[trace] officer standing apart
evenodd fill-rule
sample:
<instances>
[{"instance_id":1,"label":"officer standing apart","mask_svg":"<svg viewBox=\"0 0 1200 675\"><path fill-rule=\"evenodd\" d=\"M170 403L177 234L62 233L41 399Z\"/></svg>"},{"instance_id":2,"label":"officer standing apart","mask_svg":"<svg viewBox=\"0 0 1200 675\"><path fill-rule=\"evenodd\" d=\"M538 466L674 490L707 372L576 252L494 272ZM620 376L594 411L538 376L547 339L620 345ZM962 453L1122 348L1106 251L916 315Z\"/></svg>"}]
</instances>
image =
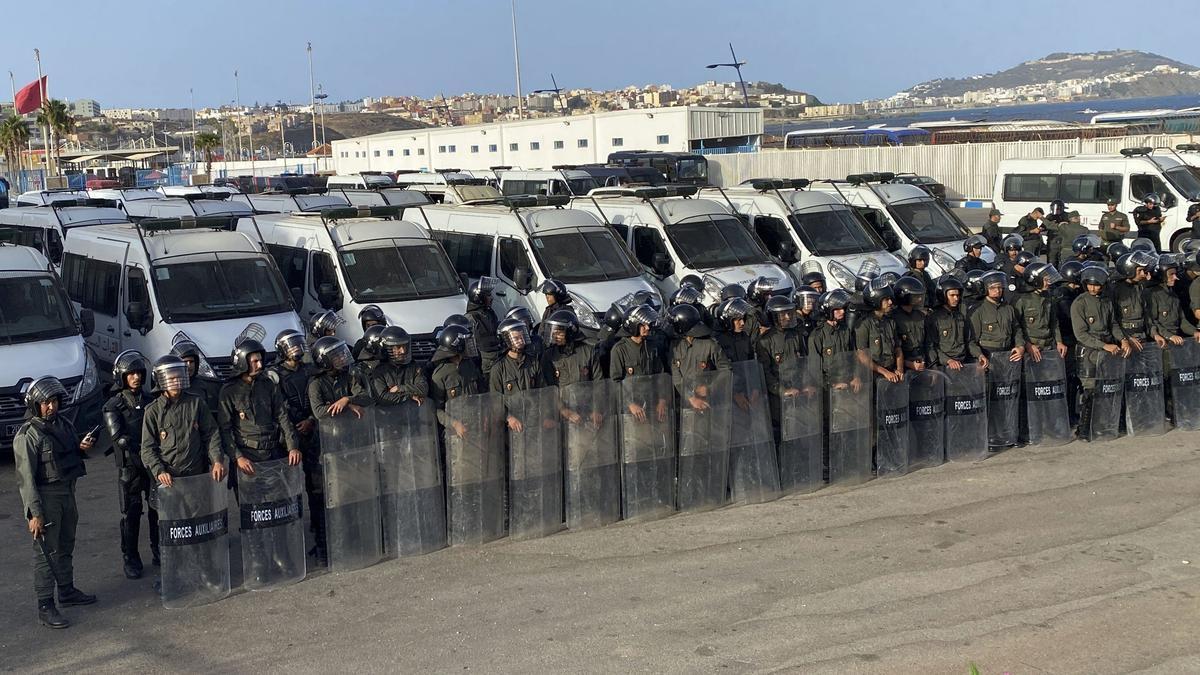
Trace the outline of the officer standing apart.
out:
<instances>
[{"instance_id":1,"label":"officer standing apart","mask_svg":"<svg viewBox=\"0 0 1200 675\"><path fill-rule=\"evenodd\" d=\"M1139 238L1146 238L1153 242L1157 251L1161 251L1160 237L1162 218L1162 211L1159 205L1159 197L1154 193L1148 193L1143 200L1143 204L1134 210L1133 215Z\"/></svg>"},{"instance_id":2,"label":"officer standing apart","mask_svg":"<svg viewBox=\"0 0 1200 675\"><path fill-rule=\"evenodd\" d=\"M994 251L1000 251L1002 236L999 228L999 224L1003 214L997 209L994 208L989 211L988 220L982 227L982 234Z\"/></svg>"},{"instance_id":3,"label":"officer standing apart","mask_svg":"<svg viewBox=\"0 0 1200 675\"><path fill-rule=\"evenodd\" d=\"M254 463L283 458L285 451L289 466L300 466L302 459L298 434L288 416L287 405L280 391L269 378L261 377L266 350L257 340L245 339L232 350L232 361L235 377L222 387L218 412L218 422L227 447L238 468L244 475L255 475ZM283 445L279 444L282 433Z\"/></svg>"},{"instance_id":4,"label":"officer standing apart","mask_svg":"<svg viewBox=\"0 0 1200 675\"><path fill-rule=\"evenodd\" d=\"M1024 250L1036 255L1040 253L1042 247L1042 237L1047 231L1044 222L1044 210L1040 207L1035 207L1030 213L1024 216L1018 221L1017 232L1022 238Z\"/></svg>"},{"instance_id":5,"label":"officer standing apart","mask_svg":"<svg viewBox=\"0 0 1200 675\"><path fill-rule=\"evenodd\" d=\"M104 404L103 415L110 436L118 473L118 483L121 511L120 532L125 576L130 579L139 579L144 571L139 552L140 524L144 504L146 509L153 564L157 567L160 563L157 510L149 502L152 479L142 462L140 454L144 413L152 399L143 389L150 365L138 351L128 350L118 355L113 366L113 389L117 392Z\"/></svg>"},{"instance_id":6,"label":"officer standing apart","mask_svg":"<svg viewBox=\"0 0 1200 675\"><path fill-rule=\"evenodd\" d=\"M1081 236L1089 235L1087 228L1081 224L1080 214L1074 210L1067 213L1067 221L1059 225L1058 236L1061 246L1057 260L1061 263L1076 257L1080 254L1079 246L1076 245L1076 240Z\"/></svg>"},{"instance_id":7,"label":"officer standing apart","mask_svg":"<svg viewBox=\"0 0 1200 675\"><path fill-rule=\"evenodd\" d=\"M39 623L52 628L67 628L70 624L58 611L55 602L55 588L57 584L59 601L63 606L86 605L96 602L96 596L84 593L74 587L73 553L78 515L75 498L75 481L87 473L82 458L94 446L95 438L90 434L80 438L70 421L58 414L68 394L61 382L52 376L33 381L25 395L29 418L18 430L13 441L13 447L18 488L28 529L34 540L34 589L37 595Z\"/></svg>"},{"instance_id":8,"label":"officer standing apart","mask_svg":"<svg viewBox=\"0 0 1200 675\"><path fill-rule=\"evenodd\" d=\"M1128 235L1130 228L1128 217L1122 212L1117 209L1119 199L1112 197L1107 200L1107 209L1100 219L1100 236L1104 243L1120 242Z\"/></svg>"}]
</instances>

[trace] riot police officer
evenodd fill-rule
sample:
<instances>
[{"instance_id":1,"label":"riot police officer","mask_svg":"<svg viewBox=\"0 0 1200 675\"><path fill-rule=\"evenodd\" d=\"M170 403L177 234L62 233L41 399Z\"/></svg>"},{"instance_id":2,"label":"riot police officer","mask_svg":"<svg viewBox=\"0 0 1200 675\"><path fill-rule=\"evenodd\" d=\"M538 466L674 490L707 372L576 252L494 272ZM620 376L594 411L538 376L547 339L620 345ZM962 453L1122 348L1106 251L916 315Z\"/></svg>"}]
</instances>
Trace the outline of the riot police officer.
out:
<instances>
[{"instance_id":1,"label":"riot police officer","mask_svg":"<svg viewBox=\"0 0 1200 675\"><path fill-rule=\"evenodd\" d=\"M112 442L112 452L116 460L121 514L120 531L124 573L128 579L139 579L144 571L139 551L141 514L146 510L153 565L157 567L160 563L157 510L150 503L151 478L140 457L142 426L145 409L152 399L144 389L150 365L141 354L134 350L127 350L118 355L113 364L113 389L116 393L105 403L103 410L104 420Z\"/></svg>"},{"instance_id":2,"label":"riot police officer","mask_svg":"<svg viewBox=\"0 0 1200 675\"><path fill-rule=\"evenodd\" d=\"M467 317L469 321L475 344L480 354L481 371L487 378L493 365L501 357L501 345L497 335L498 319L492 308L493 293L498 281L493 277L483 276L469 285L468 294Z\"/></svg>"},{"instance_id":3,"label":"riot police officer","mask_svg":"<svg viewBox=\"0 0 1200 675\"><path fill-rule=\"evenodd\" d=\"M594 348L587 343L578 327L577 319L573 311L566 309L559 309L550 315L543 323L548 333L549 343L543 354L543 370L550 384L565 387L581 382L587 382L599 379Z\"/></svg>"},{"instance_id":4,"label":"riot police officer","mask_svg":"<svg viewBox=\"0 0 1200 675\"><path fill-rule=\"evenodd\" d=\"M692 385L698 376L720 370L731 370L731 365L720 346L712 337L712 330L703 323L700 313L693 305L672 306L668 311L668 319L677 337L672 347L671 358L673 383L682 400L695 409L704 409L708 407L705 395L697 393Z\"/></svg>"},{"instance_id":5,"label":"riot police officer","mask_svg":"<svg viewBox=\"0 0 1200 675\"><path fill-rule=\"evenodd\" d=\"M186 340L175 344L169 353L183 360L188 369L188 392L203 398L211 414L215 416L219 400L219 394L222 386L220 381L209 377L217 377L214 372L208 377L201 377L200 367L203 357L201 350L195 343Z\"/></svg>"},{"instance_id":6,"label":"riot police officer","mask_svg":"<svg viewBox=\"0 0 1200 675\"><path fill-rule=\"evenodd\" d=\"M796 309L795 323L801 335L805 338L815 329L821 320L818 309L820 297L820 293L808 287L802 287L796 291L793 299Z\"/></svg>"},{"instance_id":7,"label":"riot police officer","mask_svg":"<svg viewBox=\"0 0 1200 675\"><path fill-rule=\"evenodd\" d=\"M75 497L75 482L86 473L82 457L94 447L95 437L90 434L80 438L71 422L58 412L69 395L60 381L53 377L42 377L30 384L24 397L28 415L12 440L19 495L28 530L34 539L34 588L38 602L38 616L40 624L53 628L66 628L71 624L58 611L55 601L56 584L61 606L86 605L96 602L96 596L82 592L74 586L73 552L78 515Z\"/></svg>"},{"instance_id":8,"label":"riot police officer","mask_svg":"<svg viewBox=\"0 0 1200 675\"><path fill-rule=\"evenodd\" d=\"M1144 283L1151 278L1150 270L1156 262L1155 257L1143 251L1134 251L1121 257L1117 262L1116 269L1124 278L1110 286L1110 291L1122 333L1125 335L1133 349L1140 351L1145 341L1150 340L1150 326L1147 320Z\"/></svg>"},{"instance_id":9,"label":"riot police officer","mask_svg":"<svg viewBox=\"0 0 1200 675\"><path fill-rule=\"evenodd\" d=\"M1004 356L1010 361L1017 362L1022 359L1024 351L1023 331L1015 309L1003 301L1006 278L1002 272L995 271L985 274L981 281L986 293L984 301L970 314L972 330L985 354L994 359L995 352L1008 352Z\"/></svg>"},{"instance_id":10,"label":"riot police officer","mask_svg":"<svg viewBox=\"0 0 1200 675\"><path fill-rule=\"evenodd\" d=\"M444 427L452 429L461 437L466 429L462 422L454 419L446 413L446 405L449 400L464 396L475 395L486 391L486 383L477 363L471 358L466 357L469 342L473 339L470 329L457 325L446 325L437 335L437 346L431 360L433 366L430 378L430 396L438 407L438 421Z\"/></svg>"},{"instance_id":11,"label":"riot police officer","mask_svg":"<svg viewBox=\"0 0 1200 675\"><path fill-rule=\"evenodd\" d=\"M928 312L925 308L926 289L920 280L915 277L904 276L894 284L894 294L897 307L891 314L897 330L897 336L900 342L905 370L922 370L929 364L928 345L926 326Z\"/></svg>"},{"instance_id":12,"label":"riot police officer","mask_svg":"<svg viewBox=\"0 0 1200 675\"><path fill-rule=\"evenodd\" d=\"M153 364L152 372L155 388L160 395L146 407L143 423L141 454L143 463L161 487L171 487L173 477L185 477L209 473L216 482L226 477L225 452L214 415L203 398L189 391L190 368L181 358L171 355L158 358Z\"/></svg>"},{"instance_id":13,"label":"riot police officer","mask_svg":"<svg viewBox=\"0 0 1200 675\"><path fill-rule=\"evenodd\" d=\"M547 278L540 286L538 290L545 298L547 305L542 314L539 324L545 324L546 320L555 312L561 310L575 311L570 295L565 284L553 278ZM543 325L539 325L538 331L545 341L549 338L548 330Z\"/></svg>"},{"instance_id":14,"label":"riot police officer","mask_svg":"<svg viewBox=\"0 0 1200 675\"><path fill-rule=\"evenodd\" d=\"M766 308L771 321L771 327L759 340L756 348L757 358L762 367L774 424L778 427L780 416L780 390L781 374L788 369L794 369L801 360L805 358L808 352L804 333L796 321L797 306L785 297L777 296L768 300Z\"/></svg>"},{"instance_id":15,"label":"riot police officer","mask_svg":"<svg viewBox=\"0 0 1200 675\"><path fill-rule=\"evenodd\" d=\"M955 267L969 273L975 270L985 271L989 269L988 265L982 258L982 251L987 242L984 236L980 235L972 235L963 241L963 248L965 255L956 262Z\"/></svg>"},{"instance_id":16,"label":"riot police officer","mask_svg":"<svg viewBox=\"0 0 1200 675\"><path fill-rule=\"evenodd\" d=\"M287 405L280 391L269 378L262 377L266 350L258 340L246 339L236 344L231 354L234 376L221 390L217 418L226 447L241 473L250 476L255 474L254 463L286 457L290 466L300 466L302 459L298 435L288 415Z\"/></svg>"},{"instance_id":17,"label":"riot police officer","mask_svg":"<svg viewBox=\"0 0 1200 675\"><path fill-rule=\"evenodd\" d=\"M1036 207L1018 221L1016 233L1022 237L1024 250L1036 255L1042 250L1042 237L1047 231L1044 222L1044 210L1040 207Z\"/></svg>"},{"instance_id":18,"label":"riot police officer","mask_svg":"<svg viewBox=\"0 0 1200 675\"><path fill-rule=\"evenodd\" d=\"M1147 193L1143 199L1143 204L1134 209L1133 217L1137 230L1137 237L1149 239L1153 244L1156 252L1161 250L1160 236L1162 224L1162 212L1159 202L1159 196L1155 193Z\"/></svg>"},{"instance_id":19,"label":"riot police officer","mask_svg":"<svg viewBox=\"0 0 1200 675\"><path fill-rule=\"evenodd\" d=\"M872 280L863 291L864 301L871 310L870 314L862 317L855 328L855 343L860 353L870 362L873 373L894 383L902 381L904 376L904 365L903 352L894 320L890 316L894 307L894 289L885 280L877 278Z\"/></svg>"},{"instance_id":20,"label":"riot police officer","mask_svg":"<svg viewBox=\"0 0 1200 675\"><path fill-rule=\"evenodd\" d=\"M1080 273L1081 284L1085 290L1074 301L1071 308L1072 329L1077 341L1077 365L1082 391L1078 407L1080 412L1077 436L1085 440L1090 440L1091 410L1097 371L1102 354L1106 352L1127 358L1132 349L1122 330L1112 303L1101 295L1109 279L1106 268L1096 265L1084 267Z\"/></svg>"},{"instance_id":21,"label":"riot police officer","mask_svg":"<svg viewBox=\"0 0 1200 675\"><path fill-rule=\"evenodd\" d=\"M730 362L744 361L754 358L754 343L748 331L747 317L752 310L749 304L742 298L733 298L721 302L715 312L719 328L716 338Z\"/></svg>"},{"instance_id":22,"label":"riot police officer","mask_svg":"<svg viewBox=\"0 0 1200 675\"><path fill-rule=\"evenodd\" d=\"M507 319L498 326L498 336L505 351L493 367L489 375L489 385L491 391L500 393L506 397L519 392L543 387L547 384L539 358L527 353L531 341L528 326L518 319ZM518 432L522 429L513 426L514 418L510 418L510 428ZM520 427L520 420L515 423Z\"/></svg>"},{"instance_id":23,"label":"riot police officer","mask_svg":"<svg viewBox=\"0 0 1200 675\"><path fill-rule=\"evenodd\" d=\"M964 284L953 276L945 276L938 282L938 291L940 298L940 305L929 316L926 329L929 337L931 362L945 369L960 370L963 365L974 361L986 368L988 359L981 349L963 305Z\"/></svg>"},{"instance_id":24,"label":"riot police officer","mask_svg":"<svg viewBox=\"0 0 1200 675\"><path fill-rule=\"evenodd\" d=\"M360 338L356 342L352 349L352 354L355 360L360 360L362 351L368 342L368 337L367 330L375 326L383 327L387 325L387 319L382 309L377 305L371 304L366 306L359 312L358 316L364 335Z\"/></svg>"},{"instance_id":25,"label":"riot police officer","mask_svg":"<svg viewBox=\"0 0 1200 675\"><path fill-rule=\"evenodd\" d=\"M348 412L361 419L365 407L371 406L372 400L363 382L351 374L352 355L348 346L341 340L333 336L319 338L312 346L313 358L318 374L310 379L308 391L309 402L314 415L318 421Z\"/></svg>"},{"instance_id":26,"label":"riot police officer","mask_svg":"<svg viewBox=\"0 0 1200 675\"><path fill-rule=\"evenodd\" d=\"M540 360L544 347L544 341L541 334L535 330L535 325L532 313L528 309L523 306L515 306L506 313L504 320L514 319L520 321L526 325L529 336L529 342L525 349L525 353L531 357Z\"/></svg>"},{"instance_id":27,"label":"riot police officer","mask_svg":"<svg viewBox=\"0 0 1200 675\"><path fill-rule=\"evenodd\" d=\"M1058 226L1058 238L1061 248L1058 258L1060 262L1074 257L1080 260L1080 254L1089 255L1100 246L1099 238L1094 235L1089 236L1086 240L1086 246L1081 242L1080 237L1089 234L1088 229L1081 224L1080 214L1076 211L1071 211L1066 214L1068 220Z\"/></svg>"},{"instance_id":28,"label":"riot police officer","mask_svg":"<svg viewBox=\"0 0 1200 675\"><path fill-rule=\"evenodd\" d=\"M370 388L375 404L381 406L397 405L410 401L422 406L428 395L428 385L425 370L413 362L410 336L401 326L389 326L383 329L379 338L379 349L382 362L371 374Z\"/></svg>"},{"instance_id":29,"label":"riot police officer","mask_svg":"<svg viewBox=\"0 0 1200 675\"><path fill-rule=\"evenodd\" d=\"M640 305L630 309L626 315L623 328L625 334L612 349L610 358L609 377L615 381L621 381L626 377L643 376L664 373L662 362L647 343L647 339L660 320L659 314L648 305Z\"/></svg>"},{"instance_id":30,"label":"riot police officer","mask_svg":"<svg viewBox=\"0 0 1200 675\"><path fill-rule=\"evenodd\" d=\"M313 316L308 325L312 343L322 337L331 336L335 336L338 327L346 322L333 310L326 310Z\"/></svg>"},{"instance_id":31,"label":"riot police officer","mask_svg":"<svg viewBox=\"0 0 1200 675\"><path fill-rule=\"evenodd\" d=\"M1032 290L1020 293L1015 301L1014 306L1023 329L1026 351L1035 362L1040 361L1043 350L1052 349L1058 351L1060 356L1065 359L1068 350L1059 327L1059 315L1051 291L1056 284L1062 281L1062 277L1050 263L1036 262L1025 267L1024 278L1026 286Z\"/></svg>"},{"instance_id":32,"label":"riot police officer","mask_svg":"<svg viewBox=\"0 0 1200 675\"><path fill-rule=\"evenodd\" d=\"M919 280L926 290L926 297L924 303L925 309L930 309L936 306L937 302L934 280L927 270L932 257L932 252L926 245L916 245L908 252L908 270L905 276L911 276Z\"/></svg>"},{"instance_id":33,"label":"riot police officer","mask_svg":"<svg viewBox=\"0 0 1200 675\"><path fill-rule=\"evenodd\" d=\"M843 289L834 289L823 294L819 306L824 321L808 338L808 358L819 360L825 380L839 386L852 386L856 392L863 384L855 375L836 372L834 365L840 359L840 355L855 351L854 336L847 325L846 320L847 309L851 303L850 294ZM851 375L853 379L846 379L841 375Z\"/></svg>"}]
</instances>

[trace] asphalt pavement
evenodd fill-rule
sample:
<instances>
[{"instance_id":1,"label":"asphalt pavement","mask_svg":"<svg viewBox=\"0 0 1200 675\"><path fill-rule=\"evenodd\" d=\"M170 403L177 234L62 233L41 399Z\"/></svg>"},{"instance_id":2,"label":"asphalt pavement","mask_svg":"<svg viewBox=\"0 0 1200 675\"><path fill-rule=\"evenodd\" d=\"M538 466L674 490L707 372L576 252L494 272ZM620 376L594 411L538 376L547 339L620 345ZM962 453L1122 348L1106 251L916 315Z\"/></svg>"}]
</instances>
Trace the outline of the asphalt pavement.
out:
<instances>
[{"instance_id":1,"label":"asphalt pavement","mask_svg":"<svg viewBox=\"0 0 1200 675\"><path fill-rule=\"evenodd\" d=\"M75 556L78 585L101 596L97 606L67 608L73 627L59 632L36 626L31 580L32 547L21 516L10 459L0 465L0 671L418 672L669 672L966 673L971 663L986 673L1200 672L1200 550L1200 433L1175 432L1162 437L1012 450L981 462L952 464L850 488L832 488L766 503L517 542L501 541L476 548L453 548L345 574L315 573L301 583L270 592L237 591L224 601L191 610L163 610L147 578L130 582L121 575L115 471L105 458L88 461L89 475L79 482L80 539Z\"/></svg>"}]
</instances>

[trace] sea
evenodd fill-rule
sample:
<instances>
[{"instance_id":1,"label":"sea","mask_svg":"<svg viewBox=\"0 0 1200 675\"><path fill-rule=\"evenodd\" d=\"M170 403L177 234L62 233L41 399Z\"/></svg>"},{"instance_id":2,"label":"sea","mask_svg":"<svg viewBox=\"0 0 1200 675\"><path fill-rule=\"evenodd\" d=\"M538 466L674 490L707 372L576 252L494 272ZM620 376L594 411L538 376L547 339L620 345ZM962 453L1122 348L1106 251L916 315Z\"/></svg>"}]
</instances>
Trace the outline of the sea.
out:
<instances>
[{"instance_id":1,"label":"sea","mask_svg":"<svg viewBox=\"0 0 1200 675\"><path fill-rule=\"evenodd\" d=\"M908 126L914 123L951 120L968 121L982 120L992 122L1027 120L1047 120L1086 123L1096 113L1156 109L1176 109L1200 106L1200 93L1193 95L1116 99L1091 100L969 108L942 109L907 113L839 119L825 118L817 120L779 124L766 119L766 131L771 134L778 133L782 125L783 133L795 130L851 126L859 128L880 124L891 126Z\"/></svg>"}]
</instances>

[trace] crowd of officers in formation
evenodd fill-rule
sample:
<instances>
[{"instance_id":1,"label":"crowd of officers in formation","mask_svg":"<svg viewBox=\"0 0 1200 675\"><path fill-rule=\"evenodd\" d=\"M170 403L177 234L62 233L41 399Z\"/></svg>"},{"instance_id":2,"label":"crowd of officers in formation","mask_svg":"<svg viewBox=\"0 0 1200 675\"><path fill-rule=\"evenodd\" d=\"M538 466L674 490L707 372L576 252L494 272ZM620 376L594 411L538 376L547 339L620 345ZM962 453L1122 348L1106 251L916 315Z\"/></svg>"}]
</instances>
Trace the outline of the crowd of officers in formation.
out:
<instances>
[{"instance_id":1,"label":"crowd of officers in formation","mask_svg":"<svg viewBox=\"0 0 1200 675\"><path fill-rule=\"evenodd\" d=\"M860 388L870 382L839 382L835 368L851 354L876 377L899 383L907 370L955 369L1000 358L1016 362L1056 350L1067 362L1071 422L1086 440L1096 365L1103 352L1124 356L1152 341L1161 346L1200 338L1200 258L1196 252L1160 256L1149 237L1123 244L1129 226L1124 216L1105 218L1104 241L1079 225L1077 213L1053 204L1049 218L1039 208L1022 220L1021 233L1001 237L992 223L966 241L957 269L935 280L927 271L932 252L920 245L911 250L905 276L860 269L855 290L827 289L821 272L803 274L798 287L773 277L723 288L718 303L705 306L700 278L686 278L664 308L653 293L643 292L609 308L597 339L585 339L564 284L548 279L540 289L549 304L539 322L523 307L498 318L491 305L496 280L486 276L469 284L467 314L447 316L430 363L414 362L409 334L372 305L359 314L365 336L352 346L334 336L342 318L330 311L313 318L308 336L288 330L275 337L275 363L266 363L268 350L257 340L245 339L232 348L233 377L223 384L199 376L205 357L193 343L181 342L153 362L133 350L118 355L112 371L114 392L103 411L119 475L124 575L134 580L144 573L139 547L140 521L147 516L153 565L160 565L154 491L177 477L207 474L236 488L236 473L254 474L255 463L282 458L304 469L318 564L326 564L319 424L338 415L362 416L365 407L412 403L434 405L445 433L464 434L463 424L445 414L447 400L490 391L506 393L604 378L613 380L669 373L681 394L681 405L704 405L690 399L680 381L701 372L730 369L733 362L756 360L761 364L777 431L780 395L796 395L780 374L803 363L821 368L827 386ZM14 438L16 465L28 527L35 540L35 585L41 623L55 628L69 625L54 603L79 606L96 600L73 586L72 560L76 521L73 485L86 471L81 457L97 445L96 429L82 437L57 411L68 395L61 382L49 377L36 380L27 391L28 419ZM1002 252L992 267L980 255L989 243ZM1042 233L1053 231L1048 250L1039 247ZM520 421L510 416L506 424L519 432ZM1137 213L1139 229L1149 221Z\"/></svg>"}]
</instances>

